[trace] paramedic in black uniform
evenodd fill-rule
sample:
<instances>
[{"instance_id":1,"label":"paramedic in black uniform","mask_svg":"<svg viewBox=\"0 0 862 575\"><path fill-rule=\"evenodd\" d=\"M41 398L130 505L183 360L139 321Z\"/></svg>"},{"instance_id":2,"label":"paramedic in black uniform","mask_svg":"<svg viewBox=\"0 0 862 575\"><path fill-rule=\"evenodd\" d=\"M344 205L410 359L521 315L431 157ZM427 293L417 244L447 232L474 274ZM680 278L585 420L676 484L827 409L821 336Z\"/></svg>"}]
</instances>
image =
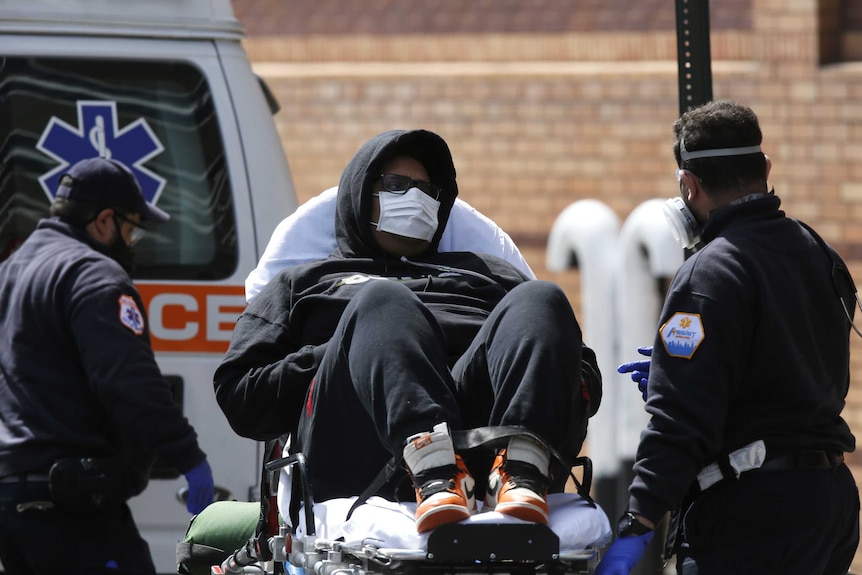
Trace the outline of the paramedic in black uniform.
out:
<instances>
[{"instance_id":1,"label":"paramedic in black uniform","mask_svg":"<svg viewBox=\"0 0 862 575\"><path fill-rule=\"evenodd\" d=\"M96 158L79 161L61 178L50 219L45 219L14 254L0 265L0 559L7 574L82 573L154 573L149 547L139 534L126 500L146 488L150 468L157 454L185 475L189 486L188 510L195 514L213 500L213 477L195 432L174 400L168 383L161 375L151 348L144 307L129 275L133 245L140 237L144 223L167 221L167 213L146 203L134 175L125 165L113 160ZM93 476L86 471L95 464Z\"/></svg>"},{"instance_id":2,"label":"paramedic in black uniform","mask_svg":"<svg viewBox=\"0 0 862 575\"><path fill-rule=\"evenodd\" d=\"M842 454L855 450L855 440L841 414L850 382L849 339L855 300L845 276L834 269L842 264L836 252L779 209L780 201L767 184L771 161L760 150L762 134L754 111L732 101L716 101L684 113L674 126L680 197L668 201L684 247L703 244L678 270L665 301L649 367L647 410L652 416L638 447L627 513L620 519L619 534L597 570L598 575L629 574L652 535L651 530L667 511L683 506L684 539L677 555L677 572L689 574L844 574L850 566L859 540L859 494Z\"/></svg>"},{"instance_id":3,"label":"paramedic in black uniform","mask_svg":"<svg viewBox=\"0 0 862 575\"><path fill-rule=\"evenodd\" d=\"M335 223L338 248L328 259L283 270L255 297L237 322L226 357L213 378L217 399L234 430L245 437L268 439L289 433L306 457L315 500L360 495L392 457L403 455L415 488L417 529L421 532L467 518L475 509L474 490L499 512L537 523L548 523L547 489L562 489L568 469L553 472L548 447L528 435L514 437L484 465L471 466L454 448L451 431L488 426L513 426L531 432L570 459L577 455L586 432L587 420L598 407L602 389L594 354L583 345L577 320L562 289L548 282L530 281L517 268L495 256L465 252L440 253L436 250L458 192L450 149L441 136L425 130L391 130L366 141L346 167L339 182ZM392 499L392 484L378 493Z\"/></svg>"}]
</instances>

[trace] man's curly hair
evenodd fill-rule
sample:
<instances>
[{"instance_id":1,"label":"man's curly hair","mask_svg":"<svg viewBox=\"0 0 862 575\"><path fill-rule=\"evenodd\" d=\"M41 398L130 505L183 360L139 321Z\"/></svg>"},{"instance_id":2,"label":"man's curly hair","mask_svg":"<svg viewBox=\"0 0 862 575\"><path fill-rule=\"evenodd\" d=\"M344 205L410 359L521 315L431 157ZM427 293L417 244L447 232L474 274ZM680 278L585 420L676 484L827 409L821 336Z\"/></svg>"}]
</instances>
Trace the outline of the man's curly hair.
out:
<instances>
[{"instance_id":1,"label":"man's curly hair","mask_svg":"<svg viewBox=\"0 0 862 575\"><path fill-rule=\"evenodd\" d=\"M753 183L766 181L766 159L762 152L736 156L698 158L681 161L680 142L684 141L686 151L692 151L743 147L761 145L762 135L757 116L750 108L730 100L717 100L691 110L683 114L672 126L675 138L674 153L678 166L691 172L699 178L706 192L711 195L723 195Z\"/></svg>"}]
</instances>

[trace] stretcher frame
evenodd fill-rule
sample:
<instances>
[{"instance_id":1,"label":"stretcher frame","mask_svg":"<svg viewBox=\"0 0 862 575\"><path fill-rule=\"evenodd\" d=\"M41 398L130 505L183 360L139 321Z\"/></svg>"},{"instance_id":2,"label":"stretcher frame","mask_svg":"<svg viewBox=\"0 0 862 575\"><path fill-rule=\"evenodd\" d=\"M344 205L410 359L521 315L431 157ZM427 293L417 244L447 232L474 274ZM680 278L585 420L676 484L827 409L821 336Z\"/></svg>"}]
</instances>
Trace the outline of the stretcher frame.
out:
<instances>
[{"instance_id":1,"label":"stretcher frame","mask_svg":"<svg viewBox=\"0 0 862 575\"><path fill-rule=\"evenodd\" d=\"M302 452L265 462L262 493L261 525L245 546L233 553L219 566L212 566L211 575L250 573L269 575L285 573L292 575L587 575L593 573L599 559L598 547L561 551L559 536L547 525L522 523L506 524L487 523L442 525L429 534L425 550L385 547L382 542L369 537L358 543L350 543L318 537L315 532L314 503L306 469L306 461ZM265 533L272 528L279 471L288 466L294 467L300 480L304 519L307 532L298 536L290 526L280 525L275 532ZM591 461L583 456L578 463L584 467L584 482L578 484L579 489L588 492L591 480ZM275 449L268 445L267 450L271 452Z\"/></svg>"}]
</instances>

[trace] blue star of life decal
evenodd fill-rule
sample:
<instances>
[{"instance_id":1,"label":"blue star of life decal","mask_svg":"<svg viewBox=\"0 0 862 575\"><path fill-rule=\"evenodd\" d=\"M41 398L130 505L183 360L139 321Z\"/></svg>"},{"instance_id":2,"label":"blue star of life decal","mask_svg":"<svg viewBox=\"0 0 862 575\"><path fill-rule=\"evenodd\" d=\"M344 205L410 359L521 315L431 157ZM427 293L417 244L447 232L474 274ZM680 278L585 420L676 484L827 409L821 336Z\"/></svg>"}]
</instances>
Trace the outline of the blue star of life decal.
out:
<instances>
[{"instance_id":1,"label":"blue star of life decal","mask_svg":"<svg viewBox=\"0 0 862 575\"><path fill-rule=\"evenodd\" d=\"M116 101L77 101L78 126L74 127L56 117L51 118L36 145L37 149L57 161L59 165L39 178L39 183L51 202L54 198L60 178L70 166L83 159L99 157L116 159L129 167L137 178L147 202L155 205L165 185L165 180L141 165L163 151L163 146L145 120L140 118L119 130Z\"/></svg>"}]
</instances>

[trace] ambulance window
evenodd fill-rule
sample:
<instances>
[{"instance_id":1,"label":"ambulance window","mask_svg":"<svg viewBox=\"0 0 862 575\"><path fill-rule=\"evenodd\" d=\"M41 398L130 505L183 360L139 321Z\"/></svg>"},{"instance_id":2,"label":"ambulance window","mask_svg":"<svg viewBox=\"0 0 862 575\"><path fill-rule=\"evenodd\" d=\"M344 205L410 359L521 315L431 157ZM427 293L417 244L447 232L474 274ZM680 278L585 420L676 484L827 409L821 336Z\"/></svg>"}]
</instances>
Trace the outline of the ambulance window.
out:
<instances>
[{"instance_id":1,"label":"ambulance window","mask_svg":"<svg viewBox=\"0 0 862 575\"><path fill-rule=\"evenodd\" d=\"M210 90L200 70L187 64L102 60L67 60L56 58L0 58L0 261L6 258L35 228L39 219L49 215L49 205L64 165L95 156L112 157L134 166L146 197L171 215L171 222L155 225L136 247L136 279L220 280L232 274L238 262L236 221L223 144Z\"/></svg>"}]
</instances>

